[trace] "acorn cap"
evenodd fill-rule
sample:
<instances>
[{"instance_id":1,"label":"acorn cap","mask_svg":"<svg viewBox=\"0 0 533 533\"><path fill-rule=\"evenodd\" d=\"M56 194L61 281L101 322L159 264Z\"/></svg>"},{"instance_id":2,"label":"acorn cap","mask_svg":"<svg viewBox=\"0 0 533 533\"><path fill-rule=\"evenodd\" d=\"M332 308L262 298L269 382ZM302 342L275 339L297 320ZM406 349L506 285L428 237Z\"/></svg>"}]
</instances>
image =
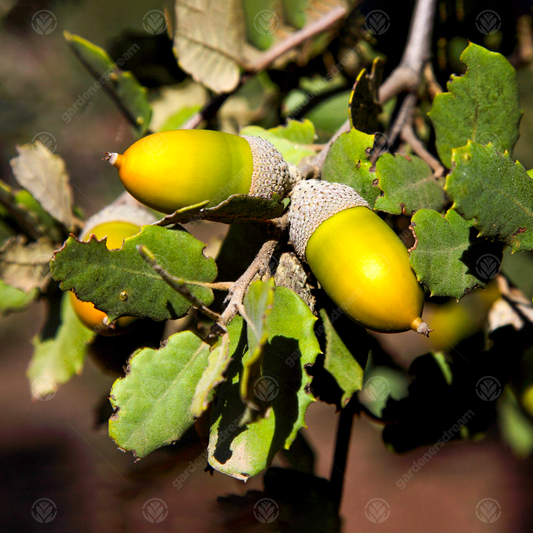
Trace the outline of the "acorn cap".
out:
<instances>
[{"instance_id":1,"label":"acorn cap","mask_svg":"<svg viewBox=\"0 0 533 533\"><path fill-rule=\"evenodd\" d=\"M369 208L369 204L352 188L343 184L311 179L313 180L300 181L296 184L293 190L288 216L290 225L290 239L299 257L305 261L305 252L308 240L321 223L338 213L349 208L361 206Z\"/></svg>"},{"instance_id":2,"label":"acorn cap","mask_svg":"<svg viewBox=\"0 0 533 533\"><path fill-rule=\"evenodd\" d=\"M109 205L88 219L85 223L80 238L83 239L88 236L94 228L102 224L116 221L128 223L136 225L140 227L154 223L156 219L148 210L141 208L133 207L126 205Z\"/></svg>"},{"instance_id":3,"label":"acorn cap","mask_svg":"<svg viewBox=\"0 0 533 533\"><path fill-rule=\"evenodd\" d=\"M268 141L259 137L249 136L241 136L249 142L253 158L253 171L249 195L251 196L269 199L275 194L284 197L292 185L295 180L295 173L284 159L281 153Z\"/></svg>"}]
</instances>

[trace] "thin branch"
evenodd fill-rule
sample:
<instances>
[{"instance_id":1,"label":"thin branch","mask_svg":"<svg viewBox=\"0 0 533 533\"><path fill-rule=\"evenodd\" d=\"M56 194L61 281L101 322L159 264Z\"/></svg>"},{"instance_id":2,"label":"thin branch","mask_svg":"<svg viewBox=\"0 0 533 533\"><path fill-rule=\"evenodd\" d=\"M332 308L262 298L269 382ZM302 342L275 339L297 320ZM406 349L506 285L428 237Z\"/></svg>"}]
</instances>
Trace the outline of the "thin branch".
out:
<instances>
[{"instance_id":1,"label":"thin branch","mask_svg":"<svg viewBox=\"0 0 533 533\"><path fill-rule=\"evenodd\" d=\"M278 44L260 56L259 60L253 65L251 65L249 71L258 73L264 70L271 64L290 50L300 45L309 39L331 28L346 16L348 12L344 6L337 6L331 10L324 16L300 30L295 32Z\"/></svg>"},{"instance_id":2,"label":"thin branch","mask_svg":"<svg viewBox=\"0 0 533 533\"><path fill-rule=\"evenodd\" d=\"M215 116L218 111L225 101L256 74L265 70L274 62L293 48L295 48L316 35L325 31L332 27L348 14L346 8L342 6L337 6L329 11L325 16L311 23L302 29L292 34L277 45L262 54L254 64L249 65L239 81L238 85L230 92L215 95L203 108L186 122L181 129L193 129L199 126L203 120L207 120Z\"/></svg>"},{"instance_id":3,"label":"thin branch","mask_svg":"<svg viewBox=\"0 0 533 533\"><path fill-rule=\"evenodd\" d=\"M225 330L226 326L237 313L242 304L246 291L255 276L265 272L279 241L276 239L271 239L264 243L253 261L244 273L231 287L228 295L229 301L226 308L220 317L210 335L217 335L220 329Z\"/></svg>"},{"instance_id":4,"label":"thin branch","mask_svg":"<svg viewBox=\"0 0 533 533\"><path fill-rule=\"evenodd\" d=\"M44 235L36 227L36 221L28 212L17 204L13 195L7 190L0 186L0 203L8 212L10 217L16 225L19 230L30 239L36 241Z\"/></svg>"},{"instance_id":5,"label":"thin branch","mask_svg":"<svg viewBox=\"0 0 533 533\"><path fill-rule=\"evenodd\" d=\"M436 78L431 62L428 61L425 66L423 70L423 77L427 85L427 92L432 102L435 97L443 92L443 90Z\"/></svg>"},{"instance_id":6,"label":"thin branch","mask_svg":"<svg viewBox=\"0 0 533 533\"><path fill-rule=\"evenodd\" d=\"M396 141L399 136L405 124L412 124L413 115L418 98L416 93L410 93L405 98L395 121L390 129L389 141L391 145Z\"/></svg>"},{"instance_id":7,"label":"thin branch","mask_svg":"<svg viewBox=\"0 0 533 533\"><path fill-rule=\"evenodd\" d=\"M416 90L420 83L422 67L429 58L432 32L436 6L436 0L417 0L407 44L401 62L382 85L379 90L379 101L381 105L400 92ZM334 135L312 163L322 169L331 146L340 135L350 130L350 123L348 119Z\"/></svg>"},{"instance_id":8,"label":"thin branch","mask_svg":"<svg viewBox=\"0 0 533 533\"><path fill-rule=\"evenodd\" d=\"M185 281L182 279L174 277L164 270L161 266L157 264L154 254L144 245L137 245L137 250L141 256L166 283L198 309L211 319L216 320L220 320L220 315L209 309L202 301L197 298L188 290L187 285L198 285L205 286L209 284Z\"/></svg>"},{"instance_id":9,"label":"thin branch","mask_svg":"<svg viewBox=\"0 0 533 533\"><path fill-rule=\"evenodd\" d=\"M341 410L337 430L333 463L330 476L330 484L332 489L334 502L338 511L340 507L343 491L349 448L353 424L353 420L356 411L355 406L359 405L355 395L346 406Z\"/></svg>"},{"instance_id":10,"label":"thin branch","mask_svg":"<svg viewBox=\"0 0 533 533\"><path fill-rule=\"evenodd\" d=\"M404 124L401 134L401 138L410 145L414 152L430 166L434 172L434 177L437 178L444 176L445 169L438 159L437 159L427 151L425 147L415 134L411 124Z\"/></svg>"},{"instance_id":11,"label":"thin branch","mask_svg":"<svg viewBox=\"0 0 533 533\"><path fill-rule=\"evenodd\" d=\"M401 62L394 70L389 77L380 88L379 95L380 102L384 102L400 92L416 90L420 83L423 65L430 59L430 50L432 33L436 7L436 0L417 0L409 33L408 39Z\"/></svg>"}]
</instances>

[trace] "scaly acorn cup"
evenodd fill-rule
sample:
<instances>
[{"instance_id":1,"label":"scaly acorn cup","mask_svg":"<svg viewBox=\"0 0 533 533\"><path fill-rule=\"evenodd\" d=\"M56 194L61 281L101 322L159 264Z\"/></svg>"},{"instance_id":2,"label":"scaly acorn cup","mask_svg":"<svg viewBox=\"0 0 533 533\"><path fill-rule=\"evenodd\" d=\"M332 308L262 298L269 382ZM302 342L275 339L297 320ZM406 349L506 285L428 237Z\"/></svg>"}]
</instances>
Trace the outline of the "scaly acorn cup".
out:
<instances>
[{"instance_id":1,"label":"scaly acorn cup","mask_svg":"<svg viewBox=\"0 0 533 533\"><path fill-rule=\"evenodd\" d=\"M101 240L106 237L106 246L109 250L121 248L125 239L138 233L143 225L152 224L156 220L152 215L143 209L126 206L109 206L87 220L83 230L79 237L80 241L89 241L92 235ZM136 319L132 317L122 317L110 324L107 315L94 307L93 303L79 300L74 293L70 292L69 296L71 304L77 316L84 325L102 335L110 336L125 333Z\"/></svg>"},{"instance_id":2,"label":"scaly acorn cup","mask_svg":"<svg viewBox=\"0 0 533 533\"><path fill-rule=\"evenodd\" d=\"M423 292L410 265L407 249L397 235L379 216L370 209L367 202L354 190L346 185L316 180L300 181L293 190L289 213L290 239L298 255L307 262L321 286L333 301L353 320L368 329L387 333L400 332L412 329L427 336L430 331L427 325L421 318L424 300Z\"/></svg>"},{"instance_id":3,"label":"scaly acorn cup","mask_svg":"<svg viewBox=\"0 0 533 533\"><path fill-rule=\"evenodd\" d=\"M296 167L287 163L271 143L258 137L242 136L207 130L177 130L153 134L141 139L128 148L123 155L106 152L106 160L118 169L119 176L126 190L141 203L163 213L172 213L179 209L208 201L207 207L216 206L234 194L240 194L269 199L276 193L282 197L300 176Z\"/></svg>"}]
</instances>

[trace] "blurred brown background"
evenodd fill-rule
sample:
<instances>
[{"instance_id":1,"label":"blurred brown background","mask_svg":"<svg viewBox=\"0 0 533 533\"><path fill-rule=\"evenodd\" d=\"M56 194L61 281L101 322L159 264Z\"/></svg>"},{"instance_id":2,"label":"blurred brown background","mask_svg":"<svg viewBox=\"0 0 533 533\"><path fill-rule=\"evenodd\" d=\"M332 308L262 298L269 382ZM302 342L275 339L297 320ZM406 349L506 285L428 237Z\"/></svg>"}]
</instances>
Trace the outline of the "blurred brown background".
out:
<instances>
[{"instance_id":1,"label":"blurred brown background","mask_svg":"<svg viewBox=\"0 0 533 533\"><path fill-rule=\"evenodd\" d=\"M44 322L44 304L38 303L24 312L0 319L0 395L3 407L0 413L0 459L1 465L0 530L8 532L104 531L122 532L169 531L189 532L260 531L265 528L248 509L230 512L217 501L217 496L263 489L261 475L245 484L217 473L211 476L198 467L179 490L171 483L205 450L192 435L189 448L160 450L137 464L131 454L122 454L108 437L105 423L96 429L96 409L105 403L115 376L106 373L89 357L83 372L46 401L32 401L25 372L32 353L31 340ZM63 29L80 35L105 48L126 29L143 33L143 17L151 10L173 9L170 1L112 2L99 0L51 2L0 0L0 159L0 179L12 184L9 160L16 155L15 145L31 142L41 132L52 136L56 143L55 152L64 158L72 180L77 204L90 216L123 192L114 170L99 160L105 150L122 151L135 140L132 130L103 90L99 92L66 123L61 117L93 81L66 46ZM533 459L517 459L499 439L495 427L482 442L449 443L401 489L395 483L427 450L423 448L399 457L387 450L381 441L380 428L365 418L355 420L341 512L344 532L388 531L401 532L533 532L532 487ZM317 474L329 478L337 418L334 407L318 403L309 408L307 435L316 452ZM515 155L528 169L533 167L533 73L530 67L519 70L525 114ZM50 35L40 35L31 29L31 19L41 9L52 11L58 26ZM495 499L501 508L501 517L491 525L481 522L476 515L476 505L485 498ZM32 505L41 498L53 500L58 514L49 524L41 524L32 517ZM381 524L372 523L365 515L365 505L374 498L384 499L390 507L390 516ZM152 524L143 517L143 506L152 498L163 500L169 514L162 523ZM506 17L508 6L500 3L500 16ZM200 227L201 234L207 242L210 230ZM387 2L377 3L375 8L386 9ZM400 25L405 40L408 27Z\"/></svg>"}]
</instances>

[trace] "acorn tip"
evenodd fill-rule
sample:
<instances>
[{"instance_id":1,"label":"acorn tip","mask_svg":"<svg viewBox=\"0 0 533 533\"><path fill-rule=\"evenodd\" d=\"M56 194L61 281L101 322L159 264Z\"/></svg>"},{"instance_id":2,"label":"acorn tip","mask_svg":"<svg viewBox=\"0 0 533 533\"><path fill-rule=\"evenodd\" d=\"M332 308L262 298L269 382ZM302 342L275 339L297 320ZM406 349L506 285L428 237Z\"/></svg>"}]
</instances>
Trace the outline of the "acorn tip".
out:
<instances>
[{"instance_id":1,"label":"acorn tip","mask_svg":"<svg viewBox=\"0 0 533 533\"><path fill-rule=\"evenodd\" d=\"M119 154L117 153L111 153L106 151L105 153L105 157L101 159L108 162L112 165L115 166L115 164L117 161Z\"/></svg>"},{"instance_id":2,"label":"acorn tip","mask_svg":"<svg viewBox=\"0 0 533 533\"><path fill-rule=\"evenodd\" d=\"M429 333L434 329L430 329L428 325L419 317L412 322L411 329L412 329L418 333L423 335L427 337L429 337Z\"/></svg>"}]
</instances>

